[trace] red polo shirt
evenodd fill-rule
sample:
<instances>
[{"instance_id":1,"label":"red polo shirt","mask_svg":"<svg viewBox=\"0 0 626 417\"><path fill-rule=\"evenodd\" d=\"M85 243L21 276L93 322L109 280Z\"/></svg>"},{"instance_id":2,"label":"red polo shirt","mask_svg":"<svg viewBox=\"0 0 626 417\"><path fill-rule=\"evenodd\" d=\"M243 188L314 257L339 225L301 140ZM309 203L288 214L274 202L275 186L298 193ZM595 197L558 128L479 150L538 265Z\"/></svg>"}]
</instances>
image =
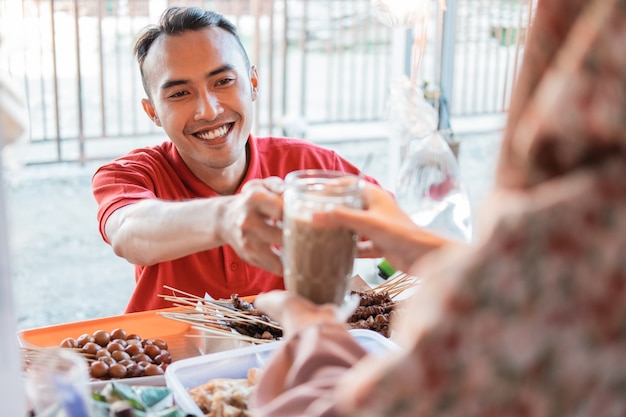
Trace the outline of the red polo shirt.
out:
<instances>
[{"instance_id":1,"label":"red polo shirt","mask_svg":"<svg viewBox=\"0 0 626 417\"><path fill-rule=\"evenodd\" d=\"M235 293L241 296L253 295L274 289L284 289L283 278L244 262L229 245L220 247L150 266L135 266L136 287L125 311L130 312L172 307L156 294L165 293L164 284L201 297L206 293L215 298L228 298ZM99 168L93 176L92 189L98 205L97 215L101 234L105 241L104 226L109 216L118 208L149 198L176 201L219 196L216 192L201 181L190 171L171 142L167 141L160 145L138 149ZM248 142L250 158L248 170L242 183L237 191L249 180L274 176L283 178L291 171L302 169L321 169L336 170L358 174L359 170L334 152L302 140L272 137L258 138L250 136ZM373 178L366 177L367 181L376 182Z\"/></svg>"}]
</instances>

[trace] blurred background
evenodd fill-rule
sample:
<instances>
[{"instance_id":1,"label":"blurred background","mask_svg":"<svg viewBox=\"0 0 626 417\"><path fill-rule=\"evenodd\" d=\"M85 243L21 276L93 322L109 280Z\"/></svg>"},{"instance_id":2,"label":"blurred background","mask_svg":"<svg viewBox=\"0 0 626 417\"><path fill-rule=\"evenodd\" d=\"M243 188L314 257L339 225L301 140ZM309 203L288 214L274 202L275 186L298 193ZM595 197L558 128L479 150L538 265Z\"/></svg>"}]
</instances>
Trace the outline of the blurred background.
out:
<instances>
[{"instance_id":1,"label":"blurred background","mask_svg":"<svg viewBox=\"0 0 626 417\"><path fill-rule=\"evenodd\" d=\"M25 137L3 151L4 187L8 205L12 271L19 329L30 328L122 313L134 283L132 266L116 256L99 236L95 215L97 209L90 190L91 175L99 165L133 148L162 142L166 138L143 113L140 102L144 95L132 48L137 32L146 25L155 22L165 6L198 6L225 14L236 24L252 61L260 70L260 92L253 131L256 135L287 135L301 137L335 150L359 167L371 155L375 157L365 170L392 191L400 158L390 88L397 79L412 72L416 32L412 27L390 24L381 13L381 5L407 8L424 0L70 0L0 0L0 25L2 32L0 67L23 97L28 123ZM428 0L430 16L416 85L439 111L440 126L458 149L458 159L474 207L479 206L490 187L511 92L523 54L526 29L532 22L536 0Z\"/></svg>"}]
</instances>

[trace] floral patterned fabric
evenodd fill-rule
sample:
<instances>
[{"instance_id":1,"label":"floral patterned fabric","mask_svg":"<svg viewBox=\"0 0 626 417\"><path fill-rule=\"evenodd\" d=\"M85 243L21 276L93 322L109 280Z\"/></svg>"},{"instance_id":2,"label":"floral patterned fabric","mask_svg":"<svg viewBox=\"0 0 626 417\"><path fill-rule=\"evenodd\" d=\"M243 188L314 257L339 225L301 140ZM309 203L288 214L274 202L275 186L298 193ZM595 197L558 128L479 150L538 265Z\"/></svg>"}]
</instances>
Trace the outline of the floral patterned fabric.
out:
<instances>
[{"instance_id":1,"label":"floral patterned fabric","mask_svg":"<svg viewBox=\"0 0 626 417\"><path fill-rule=\"evenodd\" d=\"M362 415L479 416L626 416L626 54L620 51L626 44L626 1L602 0L593 1L545 0L540 3L506 129L498 174L498 188L483 207L481 241L474 249L444 249L421 261L415 272L426 279L413 303L412 312L396 325L408 352L374 377L375 383L359 395L370 399Z\"/></svg>"},{"instance_id":2,"label":"floral patterned fabric","mask_svg":"<svg viewBox=\"0 0 626 417\"><path fill-rule=\"evenodd\" d=\"M508 194L499 199L500 219L478 250L448 249L425 260L422 272L428 278L413 301L412 314L398 324L398 334L410 352L391 366L369 394L379 402L377 415L393 415L399 404L410 405L408 415L439 416L616 416L626 414L626 180L626 158L616 158L595 172L586 171L536 187L529 195ZM395 396L407 384L409 379L414 391ZM411 361L411 375L397 379ZM503 208L500 203L505 197L511 203Z\"/></svg>"},{"instance_id":3,"label":"floral patterned fabric","mask_svg":"<svg viewBox=\"0 0 626 417\"><path fill-rule=\"evenodd\" d=\"M481 417L626 416L626 52L626 0L544 0L539 3L535 22L530 33L518 84L514 92L497 175L497 187L481 210L479 241L472 247L447 247L422 258L410 272L423 277L423 284L395 325L394 339L404 348L403 353L384 360L365 358L346 371L335 388L334 415L367 416ZM326 359L317 358L320 368Z\"/></svg>"},{"instance_id":4,"label":"floral patterned fabric","mask_svg":"<svg viewBox=\"0 0 626 417\"><path fill-rule=\"evenodd\" d=\"M626 54L620 51L626 43L626 0L545 0L539 3L518 85L513 98L498 171L498 188L482 209L482 239L475 249L445 249L422 261L417 273L427 279L413 302L414 313L398 324L398 333L409 352L378 375L378 381L363 397L375 398L368 406L369 415L473 416L614 416L626 415ZM398 378L410 362L411 375ZM407 393L408 380L415 388Z\"/></svg>"},{"instance_id":5,"label":"floral patterned fabric","mask_svg":"<svg viewBox=\"0 0 626 417\"><path fill-rule=\"evenodd\" d=\"M626 55L623 50L626 39L626 2L622 0L545 0L539 2L536 21L531 33L519 81L513 96L499 164L498 181L500 185L529 187L555 176L564 174L584 165L596 165L605 155L626 151Z\"/></svg>"}]
</instances>

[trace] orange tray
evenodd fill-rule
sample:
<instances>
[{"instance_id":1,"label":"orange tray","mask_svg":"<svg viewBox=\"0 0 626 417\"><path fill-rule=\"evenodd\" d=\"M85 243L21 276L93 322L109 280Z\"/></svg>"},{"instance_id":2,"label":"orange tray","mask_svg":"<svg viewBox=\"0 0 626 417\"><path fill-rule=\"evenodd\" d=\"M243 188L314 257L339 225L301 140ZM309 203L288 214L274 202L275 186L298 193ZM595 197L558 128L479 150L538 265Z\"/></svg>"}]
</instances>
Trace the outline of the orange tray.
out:
<instances>
[{"instance_id":1,"label":"orange tray","mask_svg":"<svg viewBox=\"0 0 626 417\"><path fill-rule=\"evenodd\" d=\"M179 337L190 332L191 326L188 324L169 319L158 314L160 312L167 312L184 310L182 306L139 312L56 325L18 331L19 340L22 347L47 347L58 346L67 337L77 338L85 333L91 334L97 330L111 331L116 328L123 328L128 334L134 333L145 339L163 339L173 337ZM253 302L256 296L239 297L244 301Z\"/></svg>"},{"instance_id":2,"label":"orange tray","mask_svg":"<svg viewBox=\"0 0 626 417\"><path fill-rule=\"evenodd\" d=\"M173 360L177 360L206 353L204 344L197 339L186 337L184 335L197 335L197 331L191 329L191 325L164 317L157 313L184 310L180 307L173 307L163 309L132 313L63 324L24 330L18 332L18 338L21 346L27 348L48 347L59 346L64 339L70 337L77 338L85 333L92 334L97 330L111 331L116 328L122 328L129 333L134 333L145 339L161 339L168 343L170 352ZM240 298L251 303L256 296L248 296Z\"/></svg>"},{"instance_id":3,"label":"orange tray","mask_svg":"<svg viewBox=\"0 0 626 417\"><path fill-rule=\"evenodd\" d=\"M165 336L182 335L190 329L190 325L165 318L156 313L160 311L175 311L179 309L175 307L161 310L148 311L94 319L25 330L18 332L19 339L23 347L45 347L58 346L67 337L77 338L85 333L91 334L97 330L111 331L116 328L122 328L129 333L134 333L145 339L161 338Z\"/></svg>"},{"instance_id":4,"label":"orange tray","mask_svg":"<svg viewBox=\"0 0 626 417\"><path fill-rule=\"evenodd\" d=\"M85 333L92 334L97 330L111 331L120 327L129 333L134 333L145 339L161 339L167 343L173 360L178 360L199 355L202 353L196 341L184 336L193 333L189 324L169 319L158 314L160 312L179 310L178 306L164 309L140 312L57 325L25 330L18 332L18 338L22 347L31 348L38 348L58 346L66 338L70 337L77 338Z\"/></svg>"},{"instance_id":5,"label":"orange tray","mask_svg":"<svg viewBox=\"0 0 626 417\"><path fill-rule=\"evenodd\" d=\"M219 341L197 337L186 337L199 335L198 331L193 329L191 325L161 316L159 312L168 312L184 310L181 306L163 309L139 312L50 326L19 331L17 335L21 348L42 348L59 346L64 339L70 337L77 338L83 334L92 334L97 330L111 331L117 328L122 328L128 333L134 333L145 339L160 339L166 342L173 362L209 353L241 347L237 341ZM163 375L121 379L117 381L137 385L150 385L165 386L165 381ZM102 389L109 381L105 380L92 380L88 385L93 389ZM254 296L240 298L250 302L254 300Z\"/></svg>"}]
</instances>

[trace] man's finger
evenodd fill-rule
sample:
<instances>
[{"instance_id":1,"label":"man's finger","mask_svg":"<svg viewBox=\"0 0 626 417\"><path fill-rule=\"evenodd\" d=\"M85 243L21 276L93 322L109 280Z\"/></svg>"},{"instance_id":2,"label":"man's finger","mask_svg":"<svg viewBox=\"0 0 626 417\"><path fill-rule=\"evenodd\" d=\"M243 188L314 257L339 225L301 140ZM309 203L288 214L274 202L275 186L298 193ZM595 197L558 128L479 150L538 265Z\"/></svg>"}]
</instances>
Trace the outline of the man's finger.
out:
<instances>
[{"instance_id":1,"label":"man's finger","mask_svg":"<svg viewBox=\"0 0 626 417\"><path fill-rule=\"evenodd\" d=\"M285 182L281 178L273 176L274 177L271 177L265 178L263 183L266 188L275 193L281 195L284 193L286 186Z\"/></svg>"},{"instance_id":2,"label":"man's finger","mask_svg":"<svg viewBox=\"0 0 626 417\"><path fill-rule=\"evenodd\" d=\"M258 241L253 244L249 244L245 249L244 247L246 261L251 264L262 268L276 275L281 276L283 275L282 261L279 255L272 245L262 241Z\"/></svg>"},{"instance_id":3,"label":"man's finger","mask_svg":"<svg viewBox=\"0 0 626 417\"><path fill-rule=\"evenodd\" d=\"M248 203L250 207L264 217L277 221L282 219L283 213L283 204L282 197L278 194L272 191L264 187L256 190L250 195Z\"/></svg>"}]
</instances>

